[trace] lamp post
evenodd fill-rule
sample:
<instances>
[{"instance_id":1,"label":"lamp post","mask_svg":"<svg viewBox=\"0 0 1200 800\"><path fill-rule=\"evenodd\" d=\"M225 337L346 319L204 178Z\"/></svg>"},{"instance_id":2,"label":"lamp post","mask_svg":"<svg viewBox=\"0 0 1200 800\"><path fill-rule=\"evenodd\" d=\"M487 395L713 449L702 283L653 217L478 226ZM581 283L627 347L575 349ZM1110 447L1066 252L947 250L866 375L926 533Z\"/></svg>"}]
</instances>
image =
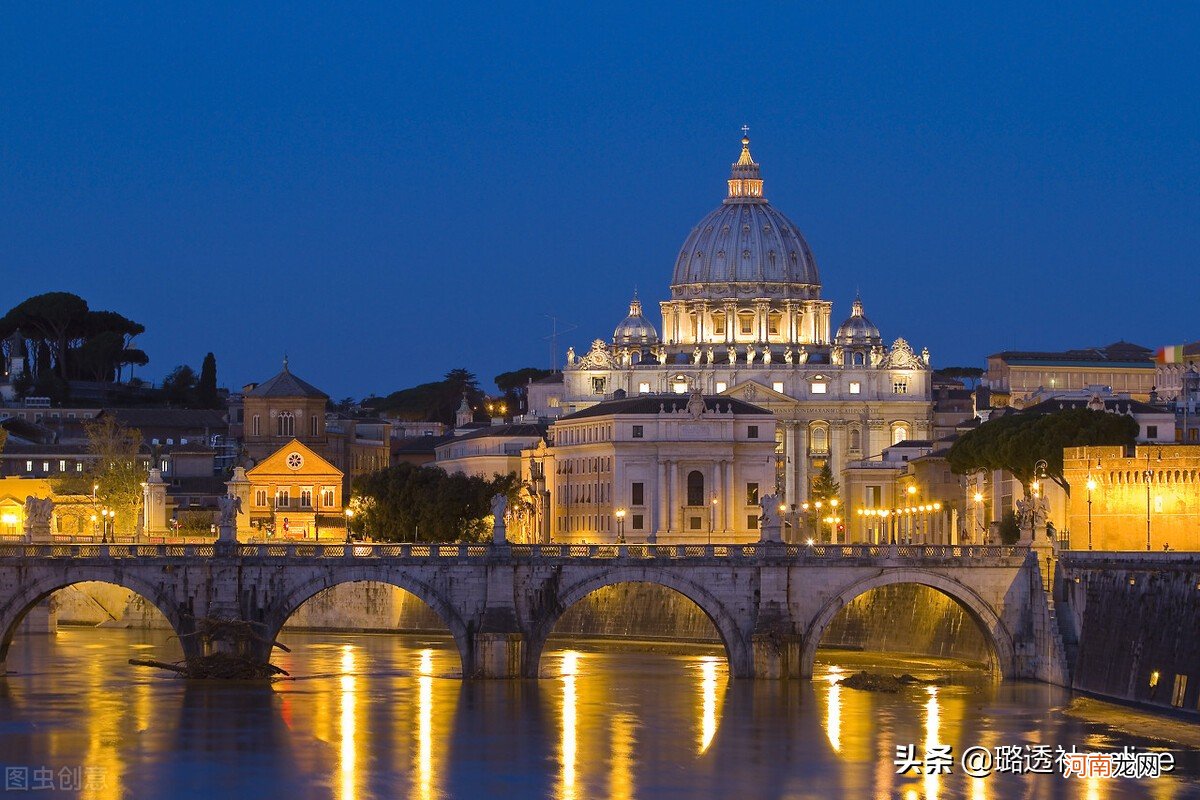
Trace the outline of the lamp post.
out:
<instances>
[{"instance_id":1,"label":"lamp post","mask_svg":"<svg viewBox=\"0 0 1200 800\"><path fill-rule=\"evenodd\" d=\"M976 505L976 512L973 516L975 523L979 530L981 542L983 544L983 534L986 529L984 525L983 514L983 502L984 496L981 492L977 491L973 494L973 500Z\"/></svg>"},{"instance_id":2,"label":"lamp post","mask_svg":"<svg viewBox=\"0 0 1200 800\"><path fill-rule=\"evenodd\" d=\"M711 545L712 541L712 532L715 527L717 514L718 498L715 494L711 499L710 523L708 535L708 544Z\"/></svg>"},{"instance_id":3,"label":"lamp post","mask_svg":"<svg viewBox=\"0 0 1200 800\"><path fill-rule=\"evenodd\" d=\"M830 521L830 537L831 543L838 544L838 539L836 525L840 522L840 518L837 512L840 500L836 497L832 497L829 502L831 508Z\"/></svg>"},{"instance_id":4,"label":"lamp post","mask_svg":"<svg viewBox=\"0 0 1200 800\"><path fill-rule=\"evenodd\" d=\"M624 519L627 511L623 508L618 508L615 512L618 528L618 535L617 540L618 544L625 544L624 527Z\"/></svg>"},{"instance_id":5,"label":"lamp post","mask_svg":"<svg viewBox=\"0 0 1200 800\"><path fill-rule=\"evenodd\" d=\"M1092 492L1096 487L1096 483L1089 473L1086 483L1087 495L1087 515L1088 537L1088 549L1093 550L1092 527Z\"/></svg>"},{"instance_id":6,"label":"lamp post","mask_svg":"<svg viewBox=\"0 0 1200 800\"><path fill-rule=\"evenodd\" d=\"M344 513L346 521L345 532L345 542L348 546L351 542L351 521L354 514L353 509L347 508Z\"/></svg>"}]
</instances>

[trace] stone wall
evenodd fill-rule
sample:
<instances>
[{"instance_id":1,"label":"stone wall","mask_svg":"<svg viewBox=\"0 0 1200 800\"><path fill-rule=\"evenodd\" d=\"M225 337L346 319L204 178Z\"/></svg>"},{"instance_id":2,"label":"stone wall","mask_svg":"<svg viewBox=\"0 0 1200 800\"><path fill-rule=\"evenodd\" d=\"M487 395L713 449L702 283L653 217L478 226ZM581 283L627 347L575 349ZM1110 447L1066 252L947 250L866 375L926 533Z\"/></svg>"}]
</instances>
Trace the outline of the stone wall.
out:
<instances>
[{"instance_id":1,"label":"stone wall","mask_svg":"<svg viewBox=\"0 0 1200 800\"><path fill-rule=\"evenodd\" d=\"M1133 702L1172 707L1184 712L1200 715L1200 554L1147 553L1142 555L1088 553L1066 555L1061 563L1058 612L1068 629L1068 639L1078 639L1073 675L1073 687L1093 694Z\"/></svg>"},{"instance_id":2,"label":"stone wall","mask_svg":"<svg viewBox=\"0 0 1200 800\"><path fill-rule=\"evenodd\" d=\"M893 652L953 658L987 664L991 657L990 648L976 624L960 605L944 594L928 587L915 584L895 584L871 590L860 596L839 611L822 639L819 646Z\"/></svg>"}]
</instances>

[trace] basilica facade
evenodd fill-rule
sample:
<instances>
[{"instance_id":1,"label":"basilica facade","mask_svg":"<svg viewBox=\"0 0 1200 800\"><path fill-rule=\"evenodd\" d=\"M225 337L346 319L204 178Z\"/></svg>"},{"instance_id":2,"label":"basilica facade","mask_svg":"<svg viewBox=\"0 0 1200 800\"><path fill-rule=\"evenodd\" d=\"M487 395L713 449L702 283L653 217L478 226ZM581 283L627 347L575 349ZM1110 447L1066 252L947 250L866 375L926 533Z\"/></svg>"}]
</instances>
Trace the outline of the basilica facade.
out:
<instances>
[{"instance_id":1,"label":"basilica facade","mask_svg":"<svg viewBox=\"0 0 1200 800\"><path fill-rule=\"evenodd\" d=\"M669 298L660 303L661 329L650 322L637 296L609 340L597 338L584 353L569 349L560 381L537 382L529 388L531 413L565 417L612 398L694 393L735 398L772 411L776 421L775 487L786 503L797 505L808 499L813 479L828 465L837 481L848 463L879 457L884 448L902 441L928 439L932 434L930 360L927 350L917 351L902 337L888 343L867 316L861 298L856 297L845 320L834 330L833 302L822 298L816 259L797 226L766 200L760 166L751 156L748 138L743 137L740 156L732 168L724 201L697 224L683 243L675 262ZM845 502L860 508L870 499L846 497Z\"/></svg>"}]
</instances>

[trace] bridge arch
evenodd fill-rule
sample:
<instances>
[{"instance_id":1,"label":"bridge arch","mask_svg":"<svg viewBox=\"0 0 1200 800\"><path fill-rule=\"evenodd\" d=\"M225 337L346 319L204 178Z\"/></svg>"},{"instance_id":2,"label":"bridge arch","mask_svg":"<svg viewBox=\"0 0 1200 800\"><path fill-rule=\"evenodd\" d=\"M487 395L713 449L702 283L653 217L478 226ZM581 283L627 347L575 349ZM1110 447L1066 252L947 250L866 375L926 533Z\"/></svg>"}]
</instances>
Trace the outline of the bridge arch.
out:
<instances>
[{"instance_id":1,"label":"bridge arch","mask_svg":"<svg viewBox=\"0 0 1200 800\"><path fill-rule=\"evenodd\" d=\"M72 565L61 574L41 577L21 586L19 591L0 602L0 668L4 665L13 640L22 621L33 608L56 592L78 584L92 582L108 584L129 590L149 601L163 614L180 644L185 658L200 655L201 646L195 637L187 636L195 628L187 613L174 600L174 587L163 587L145 580L132 572L115 570L106 566Z\"/></svg>"},{"instance_id":2,"label":"bridge arch","mask_svg":"<svg viewBox=\"0 0 1200 800\"><path fill-rule=\"evenodd\" d=\"M342 585L365 582L386 584L400 589L414 596L430 608L449 630L456 644L463 676L469 676L472 662L472 640L468 627L454 606L433 587L405 571L368 569L351 574L320 574L291 588L278 602L272 604L266 616L266 640L273 643L277 640L285 624L303 604L325 590Z\"/></svg>"},{"instance_id":3,"label":"bridge arch","mask_svg":"<svg viewBox=\"0 0 1200 800\"><path fill-rule=\"evenodd\" d=\"M1016 677L1015 647L1012 636L994 608L969 586L931 571L919 569L888 570L852 583L827 602L808 626L804 636L801 657L801 677L812 677L818 647L822 638L839 611L859 596L874 589L895 584L917 584L939 591L957 603L974 622L988 644L991 655L991 668L1005 678Z\"/></svg>"},{"instance_id":4,"label":"bridge arch","mask_svg":"<svg viewBox=\"0 0 1200 800\"><path fill-rule=\"evenodd\" d=\"M534 620L526 642L524 676L534 678L538 676L542 652L557 623L568 610L590 594L605 587L626 583L645 583L663 587L682 595L698 607L715 626L724 648L731 678L752 678L754 670L753 654L748 635L732 611L717 597L701 584L669 569L617 567L597 571L558 590L554 598L549 598L541 615Z\"/></svg>"}]
</instances>

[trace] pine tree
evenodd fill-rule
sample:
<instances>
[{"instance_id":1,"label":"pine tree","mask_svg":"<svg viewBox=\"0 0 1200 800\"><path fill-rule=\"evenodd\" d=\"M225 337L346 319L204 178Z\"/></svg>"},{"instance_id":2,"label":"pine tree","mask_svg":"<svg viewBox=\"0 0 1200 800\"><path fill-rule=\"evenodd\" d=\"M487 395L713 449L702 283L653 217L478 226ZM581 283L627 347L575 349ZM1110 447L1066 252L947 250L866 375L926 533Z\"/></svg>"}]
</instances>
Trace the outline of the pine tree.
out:
<instances>
[{"instance_id":1,"label":"pine tree","mask_svg":"<svg viewBox=\"0 0 1200 800\"><path fill-rule=\"evenodd\" d=\"M221 405L217 391L216 364L214 353L210 352L204 357L197 387L197 394L198 404L201 408L216 409Z\"/></svg>"},{"instance_id":2,"label":"pine tree","mask_svg":"<svg viewBox=\"0 0 1200 800\"><path fill-rule=\"evenodd\" d=\"M826 463L813 481L812 490L812 500L821 501L824 507L829 507L831 499L839 497L840 484L834 480L830 466Z\"/></svg>"}]
</instances>

